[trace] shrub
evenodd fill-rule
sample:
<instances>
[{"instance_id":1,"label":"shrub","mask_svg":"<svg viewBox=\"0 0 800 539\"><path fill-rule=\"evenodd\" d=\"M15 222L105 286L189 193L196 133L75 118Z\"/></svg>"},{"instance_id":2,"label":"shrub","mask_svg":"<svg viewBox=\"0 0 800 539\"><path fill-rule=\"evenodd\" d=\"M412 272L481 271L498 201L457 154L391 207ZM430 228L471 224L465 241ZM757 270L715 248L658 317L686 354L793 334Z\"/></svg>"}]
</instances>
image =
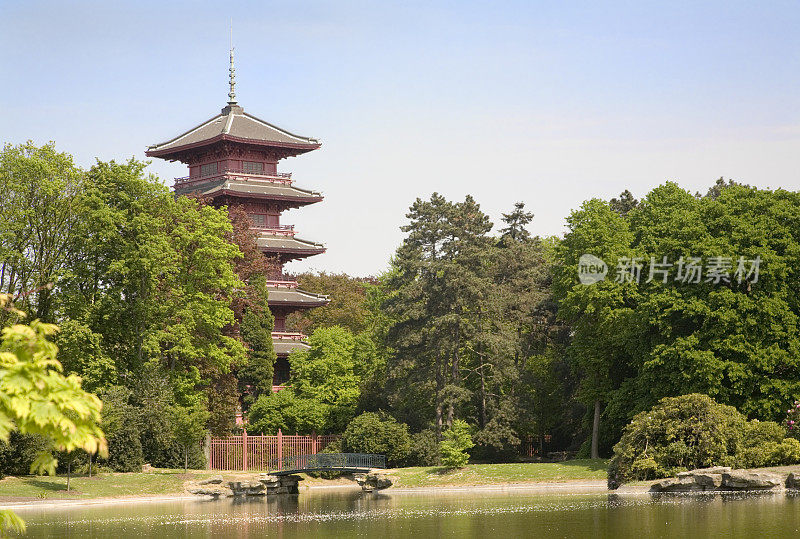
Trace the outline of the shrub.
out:
<instances>
[{"instance_id":1,"label":"shrub","mask_svg":"<svg viewBox=\"0 0 800 539\"><path fill-rule=\"evenodd\" d=\"M411 447L410 452L404 463L407 466L437 466L441 463L440 456L439 443L435 432L431 430L425 430L411 435Z\"/></svg>"},{"instance_id":2,"label":"shrub","mask_svg":"<svg viewBox=\"0 0 800 539\"><path fill-rule=\"evenodd\" d=\"M51 443L43 436L31 434L21 434L17 431L11 431L8 442L0 441L0 479L5 475L29 475L31 472L31 465L40 453L51 449Z\"/></svg>"},{"instance_id":3,"label":"shrub","mask_svg":"<svg viewBox=\"0 0 800 539\"><path fill-rule=\"evenodd\" d=\"M132 428L122 428L107 437L108 447L108 456L107 463L114 471L123 472L140 472L144 461L140 435L138 429ZM134 424L129 423L133 428Z\"/></svg>"},{"instance_id":4,"label":"shrub","mask_svg":"<svg viewBox=\"0 0 800 539\"><path fill-rule=\"evenodd\" d=\"M748 422L734 407L718 404L706 395L691 394L679 397L662 399L651 411L638 414L624 430L622 438L614 448L614 455L608 468L608 484L612 489L627 481L652 479L669 476L684 470L715 465L722 465L745 468L793 464L800 462L800 441L786 437L786 430L776 422L755 420Z\"/></svg>"},{"instance_id":5,"label":"shrub","mask_svg":"<svg viewBox=\"0 0 800 539\"><path fill-rule=\"evenodd\" d=\"M376 454L382 454L386 456L388 465L393 467L399 464L409 455L411 448L411 438L406 424L397 422L394 418L383 412L366 412L353 419L347 427L342 437L342 447L345 452Z\"/></svg>"},{"instance_id":6,"label":"shrub","mask_svg":"<svg viewBox=\"0 0 800 539\"><path fill-rule=\"evenodd\" d=\"M327 444L319 453L325 453L329 454L334 453L343 453L341 439L337 439Z\"/></svg>"},{"instance_id":7,"label":"shrub","mask_svg":"<svg viewBox=\"0 0 800 539\"><path fill-rule=\"evenodd\" d=\"M616 488L626 481L651 479L666 477L683 470L714 465L736 465L736 455L741 453L746 420L734 407L719 404L709 397L701 394L690 394L683 396L663 399L651 410L637 414L625 428L621 440L614 446L614 454L609 465L608 476L609 488Z\"/></svg>"},{"instance_id":8,"label":"shrub","mask_svg":"<svg viewBox=\"0 0 800 539\"><path fill-rule=\"evenodd\" d=\"M779 447L785 436L785 431L779 424L770 421L764 422L755 420L747 423L744 428L743 448L736 465L744 467L758 467L778 465L782 463L782 456L779 451Z\"/></svg>"},{"instance_id":9,"label":"shrub","mask_svg":"<svg viewBox=\"0 0 800 539\"><path fill-rule=\"evenodd\" d=\"M443 433L443 439L439 445L442 465L451 468L459 468L464 466L468 463L469 457L467 450L474 447L471 435L471 428L467 423L461 420L457 420L452 423L451 428Z\"/></svg>"},{"instance_id":10,"label":"shrub","mask_svg":"<svg viewBox=\"0 0 800 539\"><path fill-rule=\"evenodd\" d=\"M800 463L800 441L794 438L786 438L781 441L777 449L777 459L780 465L786 465Z\"/></svg>"},{"instance_id":11,"label":"shrub","mask_svg":"<svg viewBox=\"0 0 800 539\"><path fill-rule=\"evenodd\" d=\"M347 474L345 472L333 471L321 471L317 472L307 472L308 476L326 479L335 479ZM325 446L319 453L323 454L342 453L342 447L341 440L337 439Z\"/></svg>"},{"instance_id":12,"label":"shrub","mask_svg":"<svg viewBox=\"0 0 800 539\"><path fill-rule=\"evenodd\" d=\"M131 390L120 386L107 388L101 395L103 403L102 416L102 426L108 442L108 456L105 463L115 471L124 472L141 471L141 467L144 461L143 449L141 441L141 424L139 410L130 404Z\"/></svg>"},{"instance_id":13,"label":"shrub","mask_svg":"<svg viewBox=\"0 0 800 539\"><path fill-rule=\"evenodd\" d=\"M324 432L328 414L328 406L314 400L297 397L291 388L286 388L274 394L262 394L251 407L248 414L250 429L253 433L272 435L276 434L279 428L285 433L302 433L309 434L313 431Z\"/></svg>"},{"instance_id":14,"label":"shrub","mask_svg":"<svg viewBox=\"0 0 800 539\"><path fill-rule=\"evenodd\" d=\"M744 447L736 465L744 467L757 467L787 465L797 463L800 459L800 441L793 438L785 438L785 429L780 425L772 421L761 422L754 420L745 425Z\"/></svg>"}]
</instances>

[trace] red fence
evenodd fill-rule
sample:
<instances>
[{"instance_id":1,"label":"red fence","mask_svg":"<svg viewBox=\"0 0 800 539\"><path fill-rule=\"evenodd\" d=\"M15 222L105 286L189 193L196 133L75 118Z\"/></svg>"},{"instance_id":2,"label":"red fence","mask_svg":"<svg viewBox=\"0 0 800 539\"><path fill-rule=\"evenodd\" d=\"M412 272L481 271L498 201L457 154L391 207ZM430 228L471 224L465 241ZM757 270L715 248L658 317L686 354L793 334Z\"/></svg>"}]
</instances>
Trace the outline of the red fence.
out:
<instances>
[{"instance_id":1,"label":"red fence","mask_svg":"<svg viewBox=\"0 0 800 539\"><path fill-rule=\"evenodd\" d=\"M279 430L277 436L251 436L245 432L240 436L233 436L210 439L208 459L209 469L227 471L264 471L282 469L285 461L291 457L300 455L315 454L323 449L332 442L339 439L340 435L285 435Z\"/></svg>"}]
</instances>

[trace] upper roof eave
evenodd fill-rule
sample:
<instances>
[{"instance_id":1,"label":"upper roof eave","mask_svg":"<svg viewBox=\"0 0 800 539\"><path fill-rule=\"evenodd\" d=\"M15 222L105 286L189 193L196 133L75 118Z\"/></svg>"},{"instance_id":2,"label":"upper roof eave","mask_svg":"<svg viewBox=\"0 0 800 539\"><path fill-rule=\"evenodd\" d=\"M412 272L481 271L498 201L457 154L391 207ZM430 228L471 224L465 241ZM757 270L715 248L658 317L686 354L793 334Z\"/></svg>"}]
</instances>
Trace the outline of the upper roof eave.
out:
<instances>
[{"instance_id":1,"label":"upper roof eave","mask_svg":"<svg viewBox=\"0 0 800 539\"><path fill-rule=\"evenodd\" d=\"M149 156L167 158L185 151L224 141L230 141L264 147L287 149L295 151L295 155L320 148L322 143L316 139L297 135L247 113L239 105L229 105L223 109L221 113L165 142L149 146L145 153Z\"/></svg>"},{"instance_id":2,"label":"upper roof eave","mask_svg":"<svg viewBox=\"0 0 800 539\"><path fill-rule=\"evenodd\" d=\"M259 140L255 139L246 139L225 134L221 134L210 139L164 149L157 149L164 144L151 146L146 150L145 155L149 157L168 158L172 155L178 154L186 151L212 145L219 142L226 141L249 144L266 148L279 148L283 149L296 150L295 155L321 148L322 142L304 144L302 143L291 143Z\"/></svg>"}]
</instances>

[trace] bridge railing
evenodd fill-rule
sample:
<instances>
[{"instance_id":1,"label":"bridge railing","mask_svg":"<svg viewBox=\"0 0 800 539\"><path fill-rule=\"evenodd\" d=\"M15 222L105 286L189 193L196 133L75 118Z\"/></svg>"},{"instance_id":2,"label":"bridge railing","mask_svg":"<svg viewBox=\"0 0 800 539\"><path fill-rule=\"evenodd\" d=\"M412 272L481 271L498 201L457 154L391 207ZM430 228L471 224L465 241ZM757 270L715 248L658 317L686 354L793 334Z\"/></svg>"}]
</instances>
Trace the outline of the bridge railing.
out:
<instances>
[{"instance_id":1,"label":"bridge railing","mask_svg":"<svg viewBox=\"0 0 800 539\"><path fill-rule=\"evenodd\" d=\"M386 455L346 453L320 453L289 456L285 457L279 461L275 459L272 463L271 470L315 470L338 469L361 469L386 468Z\"/></svg>"}]
</instances>

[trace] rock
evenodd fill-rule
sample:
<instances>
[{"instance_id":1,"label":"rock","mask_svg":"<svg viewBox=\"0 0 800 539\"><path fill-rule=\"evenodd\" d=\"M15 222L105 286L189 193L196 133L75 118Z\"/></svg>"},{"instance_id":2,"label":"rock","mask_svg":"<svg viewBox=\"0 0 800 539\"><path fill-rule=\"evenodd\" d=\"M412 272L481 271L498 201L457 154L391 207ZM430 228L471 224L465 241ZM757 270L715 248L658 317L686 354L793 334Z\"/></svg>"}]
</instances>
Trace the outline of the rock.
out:
<instances>
[{"instance_id":1,"label":"rock","mask_svg":"<svg viewBox=\"0 0 800 539\"><path fill-rule=\"evenodd\" d=\"M232 496L233 494L231 490L225 487L221 486L215 486L213 487L198 487L190 488L189 492L196 495L205 496L209 496L215 498Z\"/></svg>"},{"instance_id":2,"label":"rock","mask_svg":"<svg viewBox=\"0 0 800 539\"><path fill-rule=\"evenodd\" d=\"M386 476L382 474L371 473L366 476L366 482L372 485L377 489L384 489L392 486L392 481Z\"/></svg>"},{"instance_id":3,"label":"rock","mask_svg":"<svg viewBox=\"0 0 800 539\"><path fill-rule=\"evenodd\" d=\"M720 474L727 473L732 471L732 467L720 466L713 467L705 468L693 470L693 472L697 473Z\"/></svg>"},{"instance_id":4,"label":"rock","mask_svg":"<svg viewBox=\"0 0 800 539\"><path fill-rule=\"evenodd\" d=\"M800 475L794 472L790 472L785 482L786 488L800 489Z\"/></svg>"},{"instance_id":5,"label":"rock","mask_svg":"<svg viewBox=\"0 0 800 539\"><path fill-rule=\"evenodd\" d=\"M222 475L218 475L204 480L199 481L198 484L201 485L221 484L223 481Z\"/></svg>"},{"instance_id":6,"label":"rock","mask_svg":"<svg viewBox=\"0 0 800 539\"><path fill-rule=\"evenodd\" d=\"M366 474L355 474L355 478L358 484L361 486L362 490L371 492L376 489L384 489L389 487L392 485L392 481L386 476L382 474L374 473L371 472Z\"/></svg>"},{"instance_id":7,"label":"rock","mask_svg":"<svg viewBox=\"0 0 800 539\"><path fill-rule=\"evenodd\" d=\"M229 486L234 496L259 496L265 494L265 485L258 481L230 481Z\"/></svg>"},{"instance_id":8,"label":"rock","mask_svg":"<svg viewBox=\"0 0 800 539\"><path fill-rule=\"evenodd\" d=\"M722 474L722 488L730 490L768 490L783 487L783 482L782 477L776 474L765 472L749 472L741 470L735 470Z\"/></svg>"},{"instance_id":9,"label":"rock","mask_svg":"<svg viewBox=\"0 0 800 539\"><path fill-rule=\"evenodd\" d=\"M704 490L714 490L722 486L722 474L720 473L700 472L693 475L695 483Z\"/></svg>"},{"instance_id":10,"label":"rock","mask_svg":"<svg viewBox=\"0 0 800 539\"><path fill-rule=\"evenodd\" d=\"M696 483L694 476L683 476L683 477L667 479L657 482L652 485L650 490L653 492L685 492L700 491L704 490L702 486Z\"/></svg>"},{"instance_id":11,"label":"rock","mask_svg":"<svg viewBox=\"0 0 800 539\"><path fill-rule=\"evenodd\" d=\"M672 484L676 479L665 479L652 483L649 490L652 492L662 492Z\"/></svg>"},{"instance_id":12,"label":"rock","mask_svg":"<svg viewBox=\"0 0 800 539\"><path fill-rule=\"evenodd\" d=\"M716 466L714 467L704 468L689 470L691 471L679 472L677 475L678 478L690 476L695 476L699 474L719 474L726 473L731 471L730 467Z\"/></svg>"},{"instance_id":13,"label":"rock","mask_svg":"<svg viewBox=\"0 0 800 539\"><path fill-rule=\"evenodd\" d=\"M263 484L268 487L273 486L278 486L281 479L277 476L266 474L260 474L259 481Z\"/></svg>"}]
</instances>

